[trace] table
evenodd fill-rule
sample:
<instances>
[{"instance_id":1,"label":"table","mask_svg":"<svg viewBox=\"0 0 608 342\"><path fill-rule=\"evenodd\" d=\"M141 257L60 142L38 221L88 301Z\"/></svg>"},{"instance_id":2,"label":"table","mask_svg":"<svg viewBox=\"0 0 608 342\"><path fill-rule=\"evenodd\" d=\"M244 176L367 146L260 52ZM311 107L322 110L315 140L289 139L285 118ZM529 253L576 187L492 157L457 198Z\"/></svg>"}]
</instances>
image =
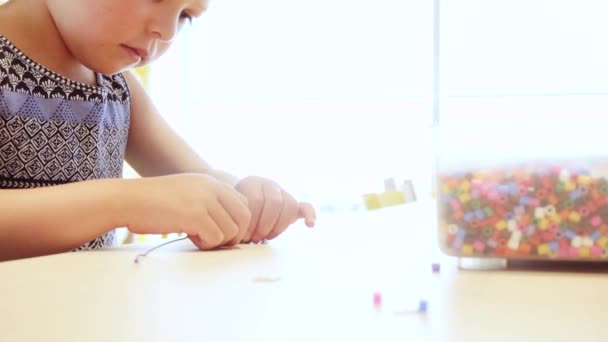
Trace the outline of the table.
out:
<instances>
[{"instance_id":1,"label":"table","mask_svg":"<svg viewBox=\"0 0 608 342\"><path fill-rule=\"evenodd\" d=\"M265 245L242 245L230 250L200 252L188 241L180 241L152 252L138 264L133 263L134 256L152 246L144 244L129 245L105 251L72 253L0 263L0 341L364 341L604 341L608 339L604 322L608 307L608 279L605 267L577 267L577 272L534 268L487 271L465 271L457 269L455 260L437 253L433 208L427 203L415 203L373 212L350 212L320 215L317 228L311 230L301 225L293 226L280 238ZM428 300L428 313L396 315L395 311L415 309L420 299ZM373 292L383 293L383 309L375 310L372 304ZM441 274L431 274L432 261L441 262ZM260 277L276 281L260 282Z\"/></svg>"}]
</instances>

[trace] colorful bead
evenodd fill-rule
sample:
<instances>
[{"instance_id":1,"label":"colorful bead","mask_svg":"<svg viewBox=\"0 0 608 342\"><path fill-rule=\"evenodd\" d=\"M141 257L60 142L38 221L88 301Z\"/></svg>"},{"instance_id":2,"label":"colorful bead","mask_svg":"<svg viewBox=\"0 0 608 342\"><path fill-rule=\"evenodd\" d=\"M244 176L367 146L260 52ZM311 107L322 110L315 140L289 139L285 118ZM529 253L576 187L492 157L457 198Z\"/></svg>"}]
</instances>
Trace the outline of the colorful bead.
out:
<instances>
[{"instance_id":1,"label":"colorful bead","mask_svg":"<svg viewBox=\"0 0 608 342\"><path fill-rule=\"evenodd\" d=\"M550 257L571 258L581 256L587 257L608 258L608 181L603 178L595 178L588 170L563 168L553 165L546 168L509 170L479 170L440 175L438 203L441 207L440 227L446 233L442 235L442 241L454 254L471 256L478 255L512 257Z\"/></svg>"},{"instance_id":2,"label":"colorful bead","mask_svg":"<svg viewBox=\"0 0 608 342\"><path fill-rule=\"evenodd\" d=\"M419 303L418 310L419 313L426 313L428 309L428 305L427 301L423 300L422 299Z\"/></svg>"},{"instance_id":3,"label":"colorful bead","mask_svg":"<svg viewBox=\"0 0 608 342\"><path fill-rule=\"evenodd\" d=\"M473 245L473 249L476 251L481 253L482 252L485 250L485 245L482 241L478 240L476 240Z\"/></svg>"},{"instance_id":4,"label":"colorful bead","mask_svg":"<svg viewBox=\"0 0 608 342\"><path fill-rule=\"evenodd\" d=\"M377 310L381 309L382 305L382 294L379 292L375 292L373 295L373 305L376 310Z\"/></svg>"}]
</instances>

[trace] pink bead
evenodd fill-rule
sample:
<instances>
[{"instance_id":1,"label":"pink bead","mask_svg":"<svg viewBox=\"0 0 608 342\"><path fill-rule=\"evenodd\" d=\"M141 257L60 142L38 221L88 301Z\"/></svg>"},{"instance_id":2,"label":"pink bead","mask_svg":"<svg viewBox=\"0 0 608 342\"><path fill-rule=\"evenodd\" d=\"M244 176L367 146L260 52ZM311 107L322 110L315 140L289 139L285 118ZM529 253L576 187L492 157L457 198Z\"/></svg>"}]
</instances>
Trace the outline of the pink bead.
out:
<instances>
[{"instance_id":1,"label":"pink bead","mask_svg":"<svg viewBox=\"0 0 608 342\"><path fill-rule=\"evenodd\" d=\"M590 221L591 225L595 227L597 227L601 225L602 224L602 220L600 216L599 215L595 215Z\"/></svg>"},{"instance_id":2,"label":"pink bead","mask_svg":"<svg viewBox=\"0 0 608 342\"><path fill-rule=\"evenodd\" d=\"M561 167L557 166L553 166L549 167L549 173L553 175L559 175L561 171Z\"/></svg>"},{"instance_id":3,"label":"pink bead","mask_svg":"<svg viewBox=\"0 0 608 342\"><path fill-rule=\"evenodd\" d=\"M569 256L572 257L578 257L579 255L579 249L571 246L570 248L569 246Z\"/></svg>"},{"instance_id":4,"label":"pink bead","mask_svg":"<svg viewBox=\"0 0 608 342\"><path fill-rule=\"evenodd\" d=\"M489 190L489 186L486 184L484 184L480 186L480 192L482 195L486 195L487 194Z\"/></svg>"},{"instance_id":5,"label":"pink bead","mask_svg":"<svg viewBox=\"0 0 608 342\"><path fill-rule=\"evenodd\" d=\"M494 202L498 201L499 197L499 193L495 191L489 191L487 195L489 200Z\"/></svg>"},{"instance_id":6,"label":"pink bead","mask_svg":"<svg viewBox=\"0 0 608 342\"><path fill-rule=\"evenodd\" d=\"M438 263L433 263L432 266L432 272L435 273L439 273L440 271L440 264Z\"/></svg>"},{"instance_id":7,"label":"pink bead","mask_svg":"<svg viewBox=\"0 0 608 342\"><path fill-rule=\"evenodd\" d=\"M591 255L597 257L602 255L602 248L599 246L595 245L591 247L590 250Z\"/></svg>"},{"instance_id":8,"label":"pink bead","mask_svg":"<svg viewBox=\"0 0 608 342\"><path fill-rule=\"evenodd\" d=\"M557 224L550 224L549 227L549 231L552 233L557 233L559 230L559 228Z\"/></svg>"},{"instance_id":9,"label":"pink bead","mask_svg":"<svg viewBox=\"0 0 608 342\"><path fill-rule=\"evenodd\" d=\"M558 257L566 258L570 256L570 251L569 247L562 247L564 248L559 248L557 252Z\"/></svg>"},{"instance_id":10,"label":"pink bead","mask_svg":"<svg viewBox=\"0 0 608 342\"><path fill-rule=\"evenodd\" d=\"M540 200L536 198L531 198L529 204L529 206L533 207L537 207L540 206Z\"/></svg>"},{"instance_id":11,"label":"pink bead","mask_svg":"<svg viewBox=\"0 0 608 342\"><path fill-rule=\"evenodd\" d=\"M452 199L450 202L450 204L453 210L455 211L459 211L461 209L461 205L459 201L456 199Z\"/></svg>"},{"instance_id":12,"label":"pink bead","mask_svg":"<svg viewBox=\"0 0 608 342\"><path fill-rule=\"evenodd\" d=\"M475 189L479 189L482 185L483 184L481 180L479 179L473 179L471 182L472 187Z\"/></svg>"},{"instance_id":13,"label":"pink bead","mask_svg":"<svg viewBox=\"0 0 608 342\"><path fill-rule=\"evenodd\" d=\"M476 240L473 245L473 247L476 251L481 252L483 252L485 248L485 244L481 241L480 240Z\"/></svg>"},{"instance_id":14,"label":"pink bead","mask_svg":"<svg viewBox=\"0 0 608 342\"><path fill-rule=\"evenodd\" d=\"M382 304L382 294L379 292L375 292L373 295L373 303L374 307L379 308Z\"/></svg>"}]
</instances>

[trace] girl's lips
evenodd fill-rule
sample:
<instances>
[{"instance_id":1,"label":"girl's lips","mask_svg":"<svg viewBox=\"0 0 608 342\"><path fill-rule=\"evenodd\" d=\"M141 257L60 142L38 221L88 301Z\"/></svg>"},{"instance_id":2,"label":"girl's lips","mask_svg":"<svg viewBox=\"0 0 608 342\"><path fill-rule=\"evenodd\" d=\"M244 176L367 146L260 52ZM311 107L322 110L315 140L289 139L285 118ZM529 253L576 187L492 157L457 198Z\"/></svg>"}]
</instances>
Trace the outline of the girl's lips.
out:
<instances>
[{"instance_id":1,"label":"girl's lips","mask_svg":"<svg viewBox=\"0 0 608 342\"><path fill-rule=\"evenodd\" d=\"M121 45L133 58L134 59L138 59L142 60L148 57L149 55L148 51L144 49L141 49L132 47L125 45Z\"/></svg>"}]
</instances>

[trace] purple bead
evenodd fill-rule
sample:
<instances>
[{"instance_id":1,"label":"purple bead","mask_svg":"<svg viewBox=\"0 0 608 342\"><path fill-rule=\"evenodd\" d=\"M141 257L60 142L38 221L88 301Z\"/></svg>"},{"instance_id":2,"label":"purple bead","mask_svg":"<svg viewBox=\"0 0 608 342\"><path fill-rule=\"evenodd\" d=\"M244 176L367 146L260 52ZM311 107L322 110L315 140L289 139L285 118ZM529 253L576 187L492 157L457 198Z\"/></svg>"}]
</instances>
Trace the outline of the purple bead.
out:
<instances>
[{"instance_id":1,"label":"purple bead","mask_svg":"<svg viewBox=\"0 0 608 342\"><path fill-rule=\"evenodd\" d=\"M568 239L572 240L575 236L576 235L573 231L569 230L566 230L564 233L564 234Z\"/></svg>"},{"instance_id":2,"label":"purple bead","mask_svg":"<svg viewBox=\"0 0 608 342\"><path fill-rule=\"evenodd\" d=\"M421 313L426 313L428 309L428 305L427 301L423 300L422 299L419 303L418 312Z\"/></svg>"}]
</instances>

